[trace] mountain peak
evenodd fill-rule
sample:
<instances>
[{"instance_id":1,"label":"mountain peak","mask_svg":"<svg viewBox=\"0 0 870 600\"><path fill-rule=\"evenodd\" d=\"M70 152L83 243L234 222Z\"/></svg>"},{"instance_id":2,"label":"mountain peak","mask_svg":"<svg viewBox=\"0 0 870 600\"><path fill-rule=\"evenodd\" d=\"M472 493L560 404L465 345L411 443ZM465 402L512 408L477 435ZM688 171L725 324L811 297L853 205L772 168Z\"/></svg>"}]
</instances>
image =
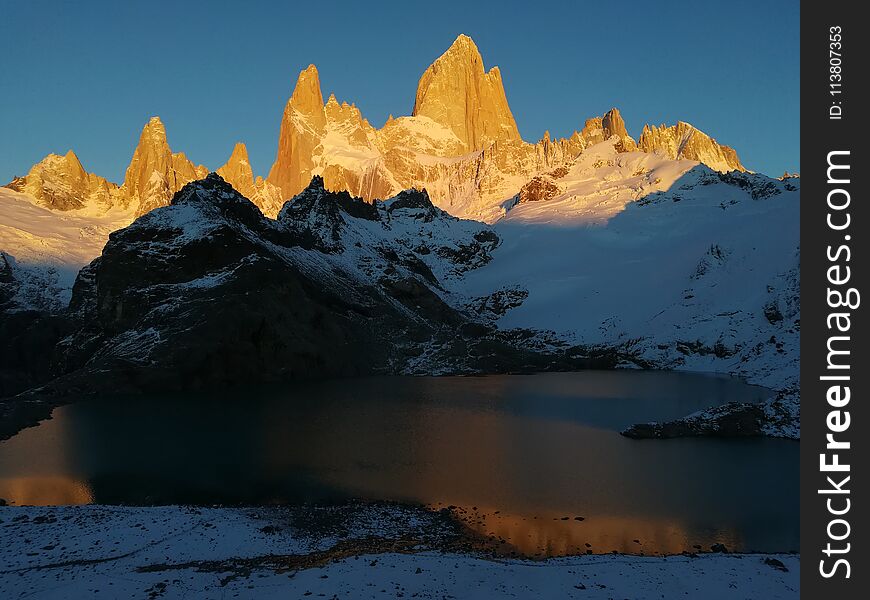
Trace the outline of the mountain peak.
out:
<instances>
[{"instance_id":1,"label":"mountain peak","mask_svg":"<svg viewBox=\"0 0 870 600\"><path fill-rule=\"evenodd\" d=\"M154 208L168 204L173 194L189 181L205 176L207 169L198 168L181 152L173 154L168 143L165 127L159 117L153 116L143 128L139 141L125 175L123 191L127 203L138 204L137 214L143 214Z\"/></svg>"},{"instance_id":2,"label":"mountain peak","mask_svg":"<svg viewBox=\"0 0 870 600\"><path fill-rule=\"evenodd\" d=\"M168 149L166 129L159 116L152 116L144 126L141 132L138 146L158 146L167 145Z\"/></svg>"},{"instance_id":3,"label":"mountain peak","mask_svg":"<svg viewBox=\"0 0 870 600\"><path fill-rule=\"evenodd\" d=\"M451 129L468 150L479 150L496 141L519 141L520 137L516 124L507 102L499 69L495 67L485 73L483 60L477 47L471 38L463 34L456 38L452 45L427 68L419 82L413 112L413 116L425 116Z\"/></svg>"},{"instance_id":4,"label":"mountain peak","mask_svg":"<svg viewBox=\"0 0 870 600\"><path fill-rule=\"evenodd\" d=\"M224 180L229 183L239 192L247 198L252 199L256 192L255 182L247 151L245 144L237 141L227 162L215 172Z\"/></svg>"},{"instance_id":5,"label":"mountain peak","mask_svg":"<svg viewBox=\"0 0 870 600\"><path fill-rule=\"evenodd\" d=\"M659 152L673 159L685 159L698 161L719 172L728 172L733 170L746 171L734 149L728 146L719 144L716 140L687 122L678 121L676 125L669 127L663 124L659 126L646 125L638 142L639 149L645 152Z\"/></svg>"},{"instance_id":6,"label":"mountain peak","mask_svg":"<svg viewBox=\"0 0 870 600\"><path fill-rule=\"evenodd\" d=\"M104 209L111 204L118 187L99 176L87 172L74 152L70 149L65 155L50 154L32 167L26 176L17 178L6 187L27 194L35 199L37 203L48 208L58 210L75 210L90 205L96 205Z\"/></svg>"},{"instance_id":7,"label":"mountain peak","mask_svg":"<svg viewBox=\"0 0 870 600\"><path fill-rule=\"evenodd\" d=\"M289 102L293 107L302 113L308 115L317 113L321 111L324 105L322 96L318 70L315 65L311 64L307 68L300 72L292 95Z\"/></svg>"},{"instance_id":8,"label":"mountain peak","mask_svg":"<svg viewBox=\"0 0 870 600\"><path fill-rule=\"evenodd\" d=\"M635 141L627 132L624 121L618 109L614 107L607 111L604 116L587 119L580 135L587 145L597 144L616 136L618 140L616 147L618 151L623 152L633 151L637 149L637 145Z\"/></svg>"},{"instance_id":9,"label":"mountain peak","mask_svg":"<svg viewBox=\"0 0 870 600\"><path fill-rule=\"evenodd\" d=\"M245 144L240 141L235 144L233 150L231 154L230 161L245 162L249 161L247 148Z\"/></svg>"},{"instance_id":10,"label":"mountain peak","mask_svg":"<svg viewBox=\"0 0 870 600\"><path fill-rule=\"evenodd\" d=\"M477 46L471 37L465 34L459 34L452 43L443 56L450 53L461 53L474 55L478 58L480 58L480 53Z\"/></svg>"}]
</instances>

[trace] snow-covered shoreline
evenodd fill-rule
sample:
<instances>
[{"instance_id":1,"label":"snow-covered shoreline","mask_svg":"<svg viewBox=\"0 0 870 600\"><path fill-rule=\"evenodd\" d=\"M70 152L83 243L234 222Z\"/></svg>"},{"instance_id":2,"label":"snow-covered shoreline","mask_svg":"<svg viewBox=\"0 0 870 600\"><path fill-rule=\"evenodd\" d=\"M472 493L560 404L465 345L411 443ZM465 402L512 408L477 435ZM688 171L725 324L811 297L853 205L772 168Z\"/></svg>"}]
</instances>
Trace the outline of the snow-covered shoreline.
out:
<instances>
[{"instance_id":1,"label":"snow-covered shoreline","mask_svg":"<svg viewBox=\"0 0 870 600\"><path fill-rule=\"evenodd\" d=\"M136 597L159 598L207 597L246 598L326 597L331 598L499 598L654 598L693 597L716 598L796 598L799 594L800 557L793 554L737 554L709 553L671 556L589 555L530 560L495 555L469 541L459 542L440 512L410 511L385 507L354 512L352 520L336 520L334 514L295 513L281 507L128 507L88 505L60 507L0 507L0 588L5 598Z\"/></svg>"}]
</instances>

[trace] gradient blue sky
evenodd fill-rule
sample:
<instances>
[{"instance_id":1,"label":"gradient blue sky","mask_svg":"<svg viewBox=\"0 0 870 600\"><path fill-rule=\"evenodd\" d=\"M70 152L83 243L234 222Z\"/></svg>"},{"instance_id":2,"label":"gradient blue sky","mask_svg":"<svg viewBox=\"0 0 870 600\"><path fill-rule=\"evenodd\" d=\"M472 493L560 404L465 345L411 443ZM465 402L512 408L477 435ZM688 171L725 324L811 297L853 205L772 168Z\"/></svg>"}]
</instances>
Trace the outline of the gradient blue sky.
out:
<instances>
[{"instance_id":1,"label":"gradient blue sky","mask_svg":"<svg viewBox=\"0 0 870 600\"><path fill-rule=\"evenodd\" d=\"M225 162L236 140L246 142L256 174L266 175L275 157L280 118L299 71L312 62L319 68L324 97L333 91L340 101L354 102L374 126L381 126L389 114L410 114L419 75L461 32L470 35L480 48L487 68L499 64L512 110L524 139L535 142L547 129L555 136L565 136L614 105L621 109L631 135L638 136L644 123L688 121L737 150L747 168L775 175L799 169L799 18L797 1L666 2L456 2L450 1L326 2L129 2L125 1L35 2L2 0L0 41L0 185L25 172L46 154L74 149L87 169L120 182L143 125L151 115L159 115L166 125L171 148L214 170Z\"/></svg>"}]
</instances>

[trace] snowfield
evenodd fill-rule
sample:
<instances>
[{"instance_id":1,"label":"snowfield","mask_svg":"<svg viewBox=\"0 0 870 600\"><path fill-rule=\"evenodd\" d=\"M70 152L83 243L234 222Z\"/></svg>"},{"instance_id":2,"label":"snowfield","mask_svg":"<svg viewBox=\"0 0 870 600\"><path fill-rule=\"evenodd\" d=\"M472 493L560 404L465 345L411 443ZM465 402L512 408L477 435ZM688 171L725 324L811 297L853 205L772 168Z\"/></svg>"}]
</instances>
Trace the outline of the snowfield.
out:
<instances>
[{"instance_id":1,"label":"snowfield","mask_svg":"<svg viewBox=\"0 0 870 600\"><path fill-rule=\"evenodd\" d=\"M324 528L297 526L290 510L279 508L232 508L80 506L74 507L0 507L0 589L4 598L174 598L444 598L481 599L503 597L534 598L745 598L769 600L799 597L800 558L796 555L710 554L667 556L588 555L535 561L450 550L432 531L439 528L424 512L393 507L362 509L336 533L334 516L324 515Z\"/></svg>"},{"instance_id":2,"label":"snowfield","mask_svg":"<svg viewBox=\"0 0 870 600\"><path fill-rule=\"evenodd\" d=\"M58 310L68 305L72 287L79 269L100 255L110 233L127 225L135 218L133 212L114 209L107 212L86 208L70 211L51 210L38 205L27 195L0 187L0 252L12 257L12 266L18 277L26 282L16 301L19 307Z\"/></svg>"},{"instance_id":3,"label":"snowfield","mask_svg":"<svg viewBox=\"0 0 870 600\"><path fill-rule=\"evenodd\" d=\"M504 328L521 327L554 331L561 337L580 343L619 347L635 354L641 366L734 374L754 383L794 395L788 403L796 418L799 362L799 179L781 181L754 174L720 174L691 161L674 161L641 152L617 154L608 142L588 149L564 178L557 180L563 191L550 199L515 205L493 228L503 241L488 265L467 274L462 289L470 297L483 296L501 287L514 286L529 293L521 305L507 312L497 323ZM796 425L769 432L791 438L800 436Z\"/></svg>"}]
</instances>

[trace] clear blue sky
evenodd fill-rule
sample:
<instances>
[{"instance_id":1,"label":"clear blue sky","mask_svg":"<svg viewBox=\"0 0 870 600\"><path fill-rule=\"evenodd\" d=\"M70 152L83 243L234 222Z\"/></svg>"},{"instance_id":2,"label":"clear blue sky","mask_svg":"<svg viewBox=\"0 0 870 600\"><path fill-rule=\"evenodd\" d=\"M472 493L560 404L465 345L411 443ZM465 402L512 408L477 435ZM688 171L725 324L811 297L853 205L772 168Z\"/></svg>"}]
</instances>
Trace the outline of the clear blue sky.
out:
<instances>
[{"instance_id":1,"label":"clear blue sky","mask_svg":"<svg viewBox=\"0 0 870 600\"><path fill-rule=\"evenodd\" d=\"M524 139L535 142L546 130L563 137L612 106L620 107L631 135L638 136L644 123L688 121L737 150L747 168L775 175L799 169L799 26L798 1L674 2L655 0L610 3L477 1L321 2L185 2L97 0L77 2L0 0L3 27L0 42L0 185L25 172L47 153L75 149L86 169L120 182L144 123L154 114L163 118L172 148L213 169L224 163L236 140L247 144L255 172L265 176L274 159L281 114L300 70L312 62L319 67L324 97L333 91L340 101L355 102L372 124L380 127L389 115L410 114L419 75L462 32L474 38L488 67L500 65L508 99Z\"/></svg>"}]
</instances>

